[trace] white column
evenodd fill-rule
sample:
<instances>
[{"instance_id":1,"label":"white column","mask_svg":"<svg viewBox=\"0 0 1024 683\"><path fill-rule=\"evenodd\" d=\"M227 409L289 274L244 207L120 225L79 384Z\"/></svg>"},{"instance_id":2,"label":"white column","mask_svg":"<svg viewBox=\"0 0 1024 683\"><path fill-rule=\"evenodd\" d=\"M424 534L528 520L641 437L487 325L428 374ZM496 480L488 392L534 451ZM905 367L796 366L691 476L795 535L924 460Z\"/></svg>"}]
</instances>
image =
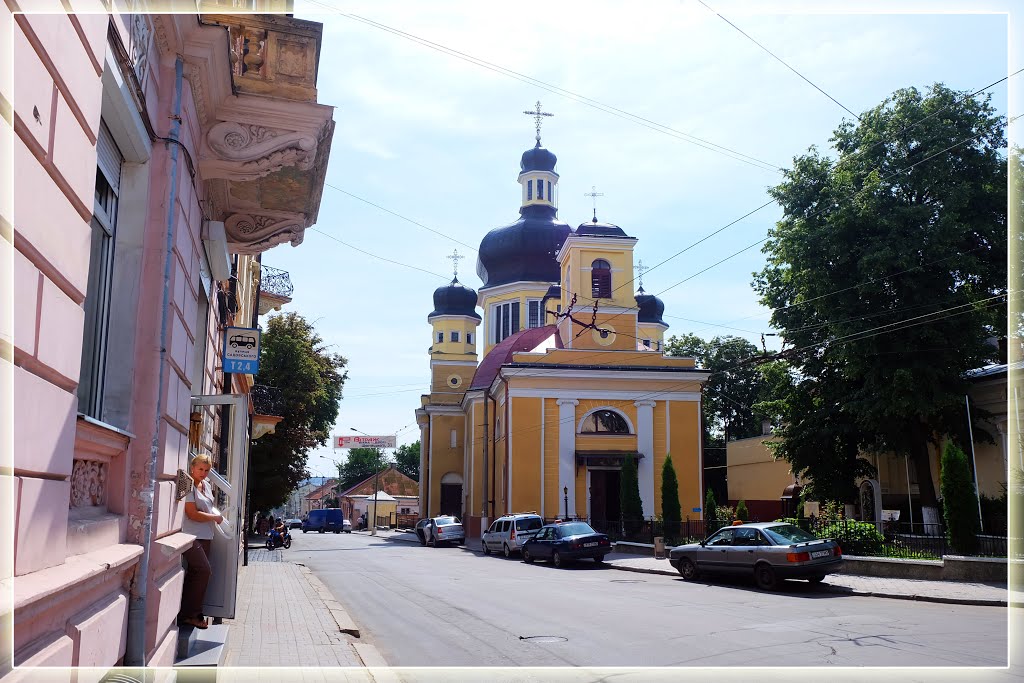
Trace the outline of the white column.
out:
<instances>
[{"instance_id":1,"label":"white column","mask_svg":"<svg viewBox=\"0 0 1024 683\"><path fill-rule=\"evenodd\" d=\"M637 412L637 422L636 426L638 451L643 454L643 458L638 459L638 479L644 517L650 517L656 515L654 508L655 473L654 469L654 442L653 409L656 401L646 400L634 402Z\"/></svg>"},{"instance_id":2,"label":"white column","mask_svg":"<svg viewBox=\"0 0 1024 683\"><path fill-rule=\"evenodd\" d=\"M564 514L563 489L568 486L568 506L570 514L574 514L575 509L575 432L576 426L575 409L579 402L573 399L558 399L557 403L559 407L559 486L557 490L560 504L557 509L560 513Z\"/></svg>"},{"instance_id":3,"label":"white column","mask_svg":"<svg viewBox=\"0 0 1024 683\"><path fill-rule=\"evenodd\" d=\"M420 425L421 437L420 442L421 448L420 477L419 481L421 485L420 494L420 516L424 517L428 516L427 505L428 492L426 486L427 479L426 474L429 465L428 456L429 452L428 431L427 424Z\"/></svg>"}]
</instances>

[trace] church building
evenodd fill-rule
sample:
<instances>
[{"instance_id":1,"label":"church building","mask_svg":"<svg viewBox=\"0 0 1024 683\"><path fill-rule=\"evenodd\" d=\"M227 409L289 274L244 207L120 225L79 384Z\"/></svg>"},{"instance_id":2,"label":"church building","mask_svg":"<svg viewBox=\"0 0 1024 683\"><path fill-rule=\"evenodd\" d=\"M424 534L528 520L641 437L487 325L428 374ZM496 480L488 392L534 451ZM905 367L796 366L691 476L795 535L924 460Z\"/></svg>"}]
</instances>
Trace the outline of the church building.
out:
<instances>
[{"instance_id":1,"label":"church building","mask_svg":"<svg viewBox=\"0 0 1024 683\"><path fill-rule=\"evenodd\" d=\"M661 470L667 456L672 455L684 518L702 518L701 390L710 373L696 367L694 359L664 356L664 304L656 297L633 289L635 239L620 227L593 219L574 228L557 218L556 155L540 145L539 106L536 145L522 155L518 180L522 190L519 220L485 234L478 252L477 272L483 284L478 293L457 281L457 260L454 281L433 292L434 309L426 318L432 327L430 394L423 395L416 415L421 431L420 506L424 516L451 514L461 517L469 537L478 537L494 518L513 512L535 511L544 518L575 517L602 521L619 519L619 481L624 458L635 457L644 518L662 515Z\"/></svg>"}]
</instances>

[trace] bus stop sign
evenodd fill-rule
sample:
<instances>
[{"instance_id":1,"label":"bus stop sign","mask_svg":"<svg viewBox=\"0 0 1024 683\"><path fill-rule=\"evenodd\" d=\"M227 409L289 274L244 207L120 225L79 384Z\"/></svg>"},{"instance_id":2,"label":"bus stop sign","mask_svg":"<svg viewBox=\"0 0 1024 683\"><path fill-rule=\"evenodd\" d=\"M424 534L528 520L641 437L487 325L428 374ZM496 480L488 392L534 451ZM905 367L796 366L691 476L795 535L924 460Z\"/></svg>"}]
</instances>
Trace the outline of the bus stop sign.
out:
<instances>
[{"instance_id":1,"label":"bus stop sign","mask_svg":"<svg viewBox=\"0 0 1024 683\"><path fill-rule=\"evenodd\" d=\"M229 327L225 329L223 356L223 370L227 373L234 373L257 374L259 367L260 343L260 330L255 328L247 328Z\"/></svg>"}]
</instances>

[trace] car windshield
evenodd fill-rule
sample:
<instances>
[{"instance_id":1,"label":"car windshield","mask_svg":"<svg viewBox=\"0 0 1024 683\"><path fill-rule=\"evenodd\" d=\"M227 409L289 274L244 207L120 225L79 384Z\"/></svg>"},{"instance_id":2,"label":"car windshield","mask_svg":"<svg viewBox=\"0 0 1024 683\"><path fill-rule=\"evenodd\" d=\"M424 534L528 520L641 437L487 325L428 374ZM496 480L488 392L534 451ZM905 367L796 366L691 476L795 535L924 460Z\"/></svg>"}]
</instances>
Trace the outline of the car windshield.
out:
<instances>
[{"instance_id":1,"label":"car windshield","mask_svg":"<svg viewBox=\"0 0 1024 683\"><path fill-rule=\"evenodd\" d=\"M539 529L543 526L542 522L540 518L526 518L522 519L516 520L516 529L520 531L529 531Z\"/></svg>"},{"instance_id":2,"label":"car windshield","mask_svg":"<svg viewBox=\"0 0 1024 683\"><path fill-rule=\"evenodd\" d=\"M784 524L776 526L763 528L764 533L768 535L774 542L784 545L794 543L799 543L818 540L815 536L804 530L796 526L789 524Z\"/></svg>"},{"instance_id":3,"label":"car windshield","mask_svg":"<svg viewBox=\"0 0 1024 683\"><path fill-rule=\"evenodd\" d=\"M580 522L575 522L573 523L565 524L558 526L558 535L563 538L580 535L596 533L594 529L588 524Z\"/></svg>"}]
</instances>

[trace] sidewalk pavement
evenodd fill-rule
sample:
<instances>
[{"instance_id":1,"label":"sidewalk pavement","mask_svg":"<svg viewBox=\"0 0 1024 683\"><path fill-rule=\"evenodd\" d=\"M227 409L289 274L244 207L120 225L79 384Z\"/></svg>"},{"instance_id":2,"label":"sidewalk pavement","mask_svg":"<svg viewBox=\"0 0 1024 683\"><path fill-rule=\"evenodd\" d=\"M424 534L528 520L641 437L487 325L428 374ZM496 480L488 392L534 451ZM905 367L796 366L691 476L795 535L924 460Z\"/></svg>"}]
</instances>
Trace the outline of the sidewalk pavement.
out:
<instances>
[{"instance_id":1,"label":"sidewalk pavement","mask_svg":"<svg viewBox=\"0 0 1024 683\"><path fill-rule=\"evenodd\" d=\"M1024 607L1024 591L1016 590L1010 591L1005 584L922 580L876 577L845 574L829 574L824 583L819 585L820 590L845 594L957 604ZM652 556L613 552L606 556L606 562L611 568L624 571L666 575L678 578L678 574L666 559L657 559ZM390 531L378 531L378 536L390 541L420 543L414 532ZM475 552L483 552L479 539L468 539L465 547Z\"/></svg>"},{"instance_id":2,"label":"sidewalk pavement","mask_svg":"<svg viewBox=\"0 0 1024 683\"><path fill-rule=\"evenodd\" d=\"M263 538L251 537L249 541L249 564L240 568L237 591L236 618L223 620L230 628L222 674L235 678L230 672L237 667L260 667L259 671L238 671L237 680L293 680L305 683L340 680L366 682L394 679L385 671L365 667L388 667L374 645L359 642L359 630L325 585L303 565L283 560L283 550L268 550L260 544ZM332 671L330 678L318 669L304 667L349 667L346 672Z\"/></svg>"}]
</instances>

